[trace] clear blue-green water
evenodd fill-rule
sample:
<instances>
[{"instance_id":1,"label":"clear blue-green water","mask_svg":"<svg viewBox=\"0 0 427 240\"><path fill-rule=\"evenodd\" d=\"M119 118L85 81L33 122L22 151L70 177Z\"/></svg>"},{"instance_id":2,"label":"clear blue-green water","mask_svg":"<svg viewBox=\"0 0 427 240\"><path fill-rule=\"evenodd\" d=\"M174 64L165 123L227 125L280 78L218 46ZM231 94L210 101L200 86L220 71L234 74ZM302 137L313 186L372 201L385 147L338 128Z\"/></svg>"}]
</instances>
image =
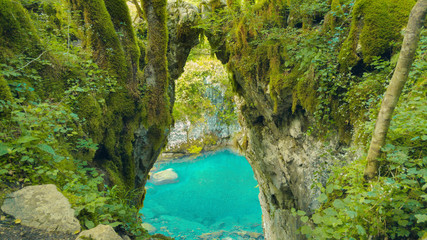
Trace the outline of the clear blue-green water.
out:
<instances>
[{"instance_id":1,"label":"clear blue-green water","mask_svg":"<svg viewBox=\"0 0 427 240\"><path fill-rule=\"evenodd\" d=\"M261 218L261 211L258 196L259 190L251 168L246 159L229 151L221 151L211 154L202 156L190 161L175 161L157 165L159 171L171 168L178 174L178 182L164 185L155 185L148 181L146 194L143 211L143 221L152 224L157 230L156 232L179 239L197 239L201 234L222 231L221 238L244 239L235 233L245 231L262 233Z\"/></svg>"}]
</instances>

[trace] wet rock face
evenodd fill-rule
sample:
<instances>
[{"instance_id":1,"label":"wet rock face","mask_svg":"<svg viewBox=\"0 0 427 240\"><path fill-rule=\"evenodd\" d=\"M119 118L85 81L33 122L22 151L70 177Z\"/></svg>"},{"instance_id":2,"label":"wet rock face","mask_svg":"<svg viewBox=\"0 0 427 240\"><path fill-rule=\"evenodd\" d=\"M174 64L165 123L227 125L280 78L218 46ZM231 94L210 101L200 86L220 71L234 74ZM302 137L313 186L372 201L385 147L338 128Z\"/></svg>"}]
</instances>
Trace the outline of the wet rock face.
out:
<instances>
[{"instance_id":1,"label":"wet rock face","mask_svg":"<svg viewBox=\"0 0 427 240\"><path fill-rule=\"evenodd\" d=\"M56 186L52 184L45 185L29 186L8 195L1 208L4 212L13 216L17 219L21 219L21 224L27 226L50 231L56 231L60 232L73 233L80 230L80 225L78 220L74 216L74 211L66 198L57 190Z\"/></svg>"},{"instance_id":2,"label":"wet rock face","mask_svg":"<svg viewBox=\"0 0 427 240\"><path fill-rule=\"evenodd\" d=\"M308 127L315 121L305 111L299 108L293 114L291 110L292 97L281 102L277 112L273 112L273 102L269 95L258 91L258 83L250 82L238 77L236 79L241 86L241 96L238 102L240 111L243 117L241 122L244 135L239 142L240 147L243 151L252 167L259 185L260 192L259 196L263 215L263 226L266 239L276 240L287 239L305 239L296 232L304 224L291 214L291 209L302 210L310 214L320 205L316 199L320 193L318 189L310 187L317 182L325 183L328 176L328 167L335 161L353 158L343 150L343 146L338 139L338 134L333 134L327 138L318 134L307 134Z\"/></svg>"}]
</instances>

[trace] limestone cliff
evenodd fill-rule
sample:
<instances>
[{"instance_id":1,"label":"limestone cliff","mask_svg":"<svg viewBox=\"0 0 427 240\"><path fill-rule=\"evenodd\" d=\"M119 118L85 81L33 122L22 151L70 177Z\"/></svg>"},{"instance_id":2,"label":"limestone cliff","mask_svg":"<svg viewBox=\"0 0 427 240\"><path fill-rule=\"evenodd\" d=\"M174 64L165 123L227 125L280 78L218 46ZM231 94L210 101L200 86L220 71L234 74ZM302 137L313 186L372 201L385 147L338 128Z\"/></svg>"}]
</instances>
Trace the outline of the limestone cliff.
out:
<instances>
[{"instance_id":1,"label":"limestone cliff","mask_svg":"<svg viewBox=\"0 0 427 240\"><path fill-rule=\"evenodd\" d=\"M380 17L375 19L389 25L389 30L374 28L380 25L372 23L369 14L380 15L384 8L371 8L368 1L330 1L326 4L312 1L261 1L246 5L213 0L204 2L205 9L204 16L211 25L205 33L220 60L227 65L232 77L233 88L240 98L239 105L243 135L239 142L239 146L246 156L252 167L260 187L260 201L262 206L264 230L266 239L278 240L287 239L306 239L296 231L304 224L292 213L292 209L306 211L310 216L319 205L317 198L319 194L318 188L311 186L317 183L324 185L328 176L328 167L338 162L342 164L353 160L361 153L348 152L349 147L357 148L353 137L357 135L358 121L363 119L366 108L356 112L351 106L366 105L367 98L357 98L348 97L347 93L366 80L357 77L366 72L373 72L370 62L374 56L386 58L396 53L390 42L399 42L402 36L393 34L404 25L413 2L380 1L398 14L390 22ZM370 49L372 41L381 40L386 36L389 41L374 49ZM354 61L345 60L343 56L356 56ZM380 95L384 88L370 89ZM353 36L361 32L360 41L355 40ZM220 26L215 23L220 18L225 19ZM234 17L226 19L232 11ZM224 31L230 34L225 36Z\"/></svg>"},{"instance_id":2,"label":"limestone cliff","mask_svg":"<svg viewBox=\"0 0 427 240\"><path fill-rule=\"evenodd\" d=\"M305 211L310 214L320 206L316 199L320 193L318 188L313 186L318 182L325 184L328 173L328 166L338 161L347 161L354 158L346 150L346 145L341 144L337 136L337 132L331 133L331 137L326 138L315 134L307 134L308 126L314 125L312 116L303 110L291 113L290 106L288 112L284 112L280 117L280 122L269 120L272 116L266 115L257 109L249 107L248 102L255 101L264 108L272 108L274 104L264 101L254 93L254 88L244 88L244 94L239 106L243 116L242 120L243 136L239 142L239 147L244 153L252 167L259 185L260 193L259 197L263 214L263 226L266 239L296 239L303 238L296 231L304 224L291 214L291 208Z\"/></svg>"}]
</instances>

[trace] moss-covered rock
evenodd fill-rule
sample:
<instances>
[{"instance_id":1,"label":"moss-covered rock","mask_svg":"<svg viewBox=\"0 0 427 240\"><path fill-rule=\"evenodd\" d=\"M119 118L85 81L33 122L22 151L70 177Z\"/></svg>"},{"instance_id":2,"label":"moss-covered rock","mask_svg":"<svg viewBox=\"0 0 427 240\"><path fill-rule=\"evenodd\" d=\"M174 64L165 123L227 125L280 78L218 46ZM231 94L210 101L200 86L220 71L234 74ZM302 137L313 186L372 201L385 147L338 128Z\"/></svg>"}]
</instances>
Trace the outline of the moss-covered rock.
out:
<instances>
[{"instance_id":1,"label":"moss-covered rock","mask_svg":"<svg viewBox=\"0 0 427 240\"><path fill-rule=\"evenodd\" d=\"M83 15L85 23L86 29L87 40L93 52L93 56L98 65L109 70L110 74L118 78L119 82L124 83L127 81L128 73L127 63L124 52L115 29L110 15L103 0L90 0L86 1L77 0L73 1L75 9L83 11Z\"/></svg>"},{"instance_id":2,"label":"moss-covered rock","mask_svg":"<svg viewBox=\"0 0 427 240\"><path fill-rule=\"evenodd\" d=\"M41 98L60 98L64 91L64 81L62 78L62 65L47 49L41 39L28 11L23 7L19 1L12 1L6 0L0 2L0 62L14 67L16 71L21 72L20 75L8 76L8 80L12 80L18 84L29 84Z\"/></svg>"},{"instance_id":3,"label":"moss-covered rock","mask_svg":"<svg viewBox=\"0 0 427 240\"><path fill-rule=\"evenodd\" d=\"M129 9L127 5L125 0L110 0L105 2L105 4L112 21L115 29L118 34L119 38L125 54L127 66L128 82L132 84L133 89L136 89L139 82L140 81L138 73L139 67L140 55L141 53L137 41L131 19Z\"/></svg>"},{"instance_id":4,"label":"moss-covered rock","mask_svg":"<svg viewBox=\"0 0 427 240\"><path fill-rule=\"evenodd\" d=\"M350 32L342 47L338 57L342 70L346 70L355 66L361 59L366 64L371 64L374 56L381 56L390 57L397 49L393 46L400 45L398 43L402 38L401 32L406 24L411 10L416 1L413 0L357 0L354 6L353 15Z\"/></svg>"},{"instance_id":5,"label":"moss-covered rock","mask_svg":"<svg viewBox=\"0 0 427 240\"><path fill-rule=\"evenodd\" d=\"M31 22L28 12L23 8L19 1L3 0L0 3L0 56L4 58L18 52L21 53L27 53L31 56L36 56L42 52L42 46L36 30Z\"/></svg>"}]
</instances>

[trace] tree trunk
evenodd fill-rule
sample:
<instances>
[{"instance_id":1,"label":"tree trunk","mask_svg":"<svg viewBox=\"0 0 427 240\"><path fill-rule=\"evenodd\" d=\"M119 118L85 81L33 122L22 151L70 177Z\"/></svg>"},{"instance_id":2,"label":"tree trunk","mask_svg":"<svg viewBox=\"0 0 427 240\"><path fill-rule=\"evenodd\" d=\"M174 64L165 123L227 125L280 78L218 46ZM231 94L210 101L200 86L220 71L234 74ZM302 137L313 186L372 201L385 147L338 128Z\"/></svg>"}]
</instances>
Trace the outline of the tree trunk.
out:
<instances>
[{"instance_id":1,"label":"tree trunk","mask_svg":"<svg viewBox=\"0 0 427 240\"><path fill-rule=\"evenodd\" d=\"M418 0L411 12L405 34L399 58L393 75L384 97L376 123L367 158L367 163L364 174L365 179L370 180L374 178L378 173L378 159L380 155L382 146L384 146L388 129L389 128L393 112L397 104L403 88L407 80L410 68L412 64L419 40L419 35L425 19L427 10L427 0Z\"/></svg>"}]
</instances>

